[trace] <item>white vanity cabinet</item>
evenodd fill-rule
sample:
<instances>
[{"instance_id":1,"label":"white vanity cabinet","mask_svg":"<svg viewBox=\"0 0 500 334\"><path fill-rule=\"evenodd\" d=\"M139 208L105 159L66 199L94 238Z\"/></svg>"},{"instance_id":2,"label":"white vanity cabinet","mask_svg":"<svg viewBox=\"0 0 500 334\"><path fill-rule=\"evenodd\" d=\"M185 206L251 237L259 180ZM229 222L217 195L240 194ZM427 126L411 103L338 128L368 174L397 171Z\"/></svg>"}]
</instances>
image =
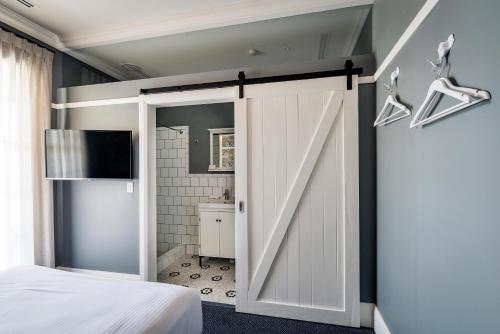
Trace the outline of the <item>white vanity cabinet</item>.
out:
<instances>
[{"instance_id":1,"label":"white vanity cabinet","mask_svg":"<svg viewBox=\"0 0 500 334\"><path fill-rule=\"evenodd\" d=\"M216 203L200 203L198 207L199 211L200 237L200 248L199 253L200 257L204 256L226 258L235 258L235 215L234 204Z\"/></svg>"}]
</instances>

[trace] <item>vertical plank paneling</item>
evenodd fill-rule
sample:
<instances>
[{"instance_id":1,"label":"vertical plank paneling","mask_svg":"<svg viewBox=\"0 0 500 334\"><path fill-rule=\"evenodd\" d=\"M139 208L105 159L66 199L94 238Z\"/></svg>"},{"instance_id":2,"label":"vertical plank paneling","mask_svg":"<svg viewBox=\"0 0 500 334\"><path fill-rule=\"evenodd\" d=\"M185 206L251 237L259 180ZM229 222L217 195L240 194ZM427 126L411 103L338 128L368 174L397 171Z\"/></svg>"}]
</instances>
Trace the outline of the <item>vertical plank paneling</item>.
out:
<instances>
[{"instance_id":1,"label":"vertical plank paneling","mask_svg":"<svg viewBox=\"0 0 500 334\"><path fill-rule=\"evenodd\" d=\"M311 237L312 241L310 246L312 251L312 256L311 260L312 264L312 304L315 306L323 306L325 303L325 292L323 259L325 255L323 252L324 239L324 235L323 231L324 227L324 202L323 193L324 183L327 179L327 175L325 175L323 166L324 156L324 150L317 162L310 181L311 199L311 219L310 223L311 227Z\"/></svg>"},{"instance_id":2,"label":"vertical plank paneling","mask_svg":"<svg viewBox=\"0 0 500 334\"><path fill-rule=\"evenodd\" d=\"M299 256L300 267L299 286L299 301L300 305L308 306L312 305L312 264L310 260L311 256L311 246L310 244L311 238L310 219L311 221L310 200L310 186L308 185L305 190L299 206L298 215L300 223L299 228L299 247L300 251Z\"/></svg>"},{"instance_id":3,"label":"vertical plank paneling","mask_svg":"<svg viewBox=\"0 0 500 334\"><path fill-rule=\"evenodd\" d=\"M299 227L299 246L300 252L299 256L300 268L300 290L299 301L301 305L312 305L312 276L311 223L312 218L311 211L311 197L310 199L311 187L309 183L305 190L299 206L299 219L301 223ZM298 131L299 143L299 160L304 156L312 136L315 125L315 98L314 94L308 93L299 93L298 98L298 113L300 126Z\"/></svg>"},{"instance_id":4,"label":"vertical plank paneling","mask_svg":"<svg viewBox=\"0 0 500 334\"><path fill-rule=\"evenodd\" d=\"M287 192L291 187L294 177L298 171L299 155L298 156L299 146L299 135L298 95L292 95L286 97L286 134L287 170ZM288 303L299 305L300 270L299 245L299 219L298 214L299 210L297 210L293 218L287 233L287 246L288 256L287 260L288 280Z\"/></svg>"},{"instance_id":5,"label":"vertical plank paneling","mask_svg":"<svg viewBox=\"0 0 500 334\"><path fill-rule=\"evenodd\" d=\"M274 167L276 163L273 146L274 142L274 133L276 130L276 125L273 120L275 116L276 101L274 97L264 97L262 110L263 116L263 121L262 125L263 131L263 144L262 148L263 152L263 245L265 245L271 236L271 232L275 222L276 216L275 201L276 197L275 192L275 176ZM263 287L261 294L262 299L275 302L276 298L274 282L274 277L269 275Z\"/></svg>"},{"instance_id":6,"label":"vertical plank paneling","mask_svg":"<svg viewBox=\"0 0 500 334\"><path fill-rule=\"evenodd\" d=\"M236 261L238 264L238 269L235 273L236 285L236 311L241 312L246 311L248 303L247 289L249 278L249 250L248 205L249 199L248 194L250 175L248 174L249 164L251 160L251 152L249 148L250 141L248 132L249 128L248 117L248 101L245 99L237 99L234 104L235 130L235 144L237 148L235 155L235 199L236 203L246 203L247 209L242 211L238 210L235 214L235 241ZM236 88L235 87L234 92L236 97Z\"/></svg>"},{"instance_id":7,"label":"vertical plank paneling","mask_svg":"<svg viewBox=\"0 0 500 334\"><path fill-rule=\"evenodd\" d=\"M357 78L353 78L356 83L351 91L345 93L343 120L344 118L344 124L342 131L344 142L344 148L343 153L344 159L344 177L346 186L343 192L345 200L345 219L344 224L345 230L344 247L345 253L343 257L345 261L345 276L349 279L345 282L345 301L347 313L350 315L350 322L355 326L359 326L360 321L359 306L360 308L359 273L359 238L359 161L358 128L358 97Z\"/></svg>"},{"instance_id":8,"label":"vertical plank paneling","mask_svg":"<svg viewBox=\"0 0 500 334\"><path fill-rule=\"evenodd\" d=\"M311 305L312 300L311 291L311 266L309 252L309 247L310 233L309 224L310 218L309 213L309 186L307 186L298 206L298 215L300 223L299 228L299 263L300 267L299 274L299 301L300 305ZM298 93L298 116L300 126L298 130L298 156L302 157L306 152L308 137L309 139L310 118L308 118L307 111L309 107L309 95L304 93Z\"/></svg>"},{"instance_id":9,"label":"vertical plank paneling","mask_svg":"<svg viewBox=\"0 0 500 334\"><path fill-rule=\"evenodd\" d=\"M342 305L337 305L337 297L343 292L338 290L338 286L337 250L337 224L339 223L337 215L338 203L338 197L337 180L339 179L337 165L337 146L339 142L337 138L336 130L338 126L337 120L334 125L323 154L323 157L325 165L324 170L329 176L325 184L325 195L324 200L325 214L324 247L324 252L325 256L323 260L325 271L325 279L330 283L325 291L325 297L327 302L327 306L334 307Z\"/></svg>"},{"instance_id":10,"label":"vertical plank paneling","mask_svg":"<svg viewBox=\"0 0 500 334\"><path fill-rule=\"evenodd\" d=\"M274 98L273 120L275 125L273 148L275 160L274 168L275 184L275 212L274 216L276 220L285 203L285 199L287 194L287 164L286 136L287 132L286 111L286 96ZM287 263L287 241L285 235L277 254L274 268L274 276L276 299L277 302L287 302L288 286Z\"/></svg>"},{"instance_id":11,"label":"vertical plank paneling","mask_svg":"<svg viewBox=\"0 0 500 334\"><path fill-rule=\"evenodd\" d=\"M320 306L324 304L324 279L322 263L323 263L323 197L323 181L321 175L321 155L320 155L314 172L311 178L310 197L310 219L309 223L310 227L310 247L311 277L311 283L312 305L316 306ZM326 107L325 102L325 96L330 94L330 92L316 92L311 95L311 104L307 113L311 116L312 123L309 132L309 140L312 140L312 135L319 122L321 116Z\"/></svg>"},{"instance_id":12,"label":"vertical plank paneling","mask_svg":"<svg viewBox=\"0 0 500 334\"><path fill-rule=\"evenodd\" d=\"M344 121L345 120L344 116L345 109L339 114L338 125L335 130L335 134L338 142L337 150L336 167L338 171L339 179L344 182L339 182L335 193L337 198L337 236L337 247L335 252L337 259L337 291L345 291L346 262L345 259L345 171L345 143L344 130L345 126ZM344 293L337 293L337 304L344 306L345 302Z\"/></svg>"},{"instance_id":13,"label":"vertical plank paneling","mask_svg":"<svg viewBox=\"0 0 500 334\"><path fill-rule=\"evenodd\" d=\"M248 134L249 150L248 166L249 164L248 175L249 180L248 185L249 201L248 205L249 255L249 264L250 268L249 272L250 280L256 268L263 249L263 183L262 179L263 175L263 154L262 150L263 144L263 135L262 102L262 98L253 98L248 100L248 119L249 127Z\"/></svg>"}]
</instances>

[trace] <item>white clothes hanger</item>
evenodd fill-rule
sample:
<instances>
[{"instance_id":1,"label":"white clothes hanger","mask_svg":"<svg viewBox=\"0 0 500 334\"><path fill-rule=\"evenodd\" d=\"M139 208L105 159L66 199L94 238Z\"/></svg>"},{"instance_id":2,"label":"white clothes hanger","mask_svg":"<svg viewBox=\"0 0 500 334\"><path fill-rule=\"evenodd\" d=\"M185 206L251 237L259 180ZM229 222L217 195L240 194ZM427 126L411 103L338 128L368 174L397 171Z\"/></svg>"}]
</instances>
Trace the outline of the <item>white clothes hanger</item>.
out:
<instances>
[{"instance_id":1,"label":"white clothes hanger","mask_svg":"<svg viewBox=\"0 0 500 334\"><path fill-rule=\"evenodd\" d=\"M396 91L397 79L399 75L399 66L391 73L391 86L386 85L386 87L391 93L387 98L381 111L378 115L374 123L374 127L386 125L408 116L410 116L411 112L408 108L397 100L396 95Z\"/></svg>"},{"instance_id":2,"label":"white clothes hanger","mask_svg":"<svg viewBox=\"0 0 500 334\"><path fill-rule=\"evenodd\" d=\"M466 87L455 86L448 78L440 77L447 66L447 57L455 39L452 33L446 41L439 44L438 51L438 63L436 64L429 60L437 76L437 78L431 83L424 101L416 113L410 124L410 128L425 125L456 112L489 99L491 98L489 92L482 90ZM460 101L459 103L436 113L432 113L438 100L441 95L446 95Z\"/></svg>"}]
</instances>

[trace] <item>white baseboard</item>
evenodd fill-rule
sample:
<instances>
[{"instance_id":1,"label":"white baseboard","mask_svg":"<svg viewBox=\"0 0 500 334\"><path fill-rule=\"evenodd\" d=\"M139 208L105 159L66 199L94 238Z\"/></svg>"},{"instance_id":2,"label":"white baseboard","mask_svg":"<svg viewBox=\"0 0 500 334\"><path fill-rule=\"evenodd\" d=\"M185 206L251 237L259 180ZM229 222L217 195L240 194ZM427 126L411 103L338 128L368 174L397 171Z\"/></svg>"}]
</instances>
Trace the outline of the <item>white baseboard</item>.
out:
<instances>
[{"instance_id":1,"label":"white baseboard","mask_svg":"<svg viewBox=\"0 0 500 334\"><path fill-rule=\"evenodd\" d=\"M391 334L389 329L384 320L380 312L376 306L375 305L374 312L374 330L376 334Z\"/></svg>"},{"instance_id":2,"label":"white baseboard","mask_svg":"<svg viewBox=\"0 0 500 334\"><path fill-rule=\"evenodd\" d=\"M73 268L59 266L55 269L71 272L83 274L100 277L129 280L140 280L140 276L139 275L123 273L112 272L92 270L85 269Z\"/></svg>"},{"instance_id":3,"label":"white baseboard","mask_svg":"<svg viewBox=\"0 0 500 334\"><path fill-rule=\"evenodd\" d=\"M375 304L371 303L367 303L361 302L360 305L360 325L363 327L373 328L374 326L374 314Z\"/></svg>"}]
</instances>

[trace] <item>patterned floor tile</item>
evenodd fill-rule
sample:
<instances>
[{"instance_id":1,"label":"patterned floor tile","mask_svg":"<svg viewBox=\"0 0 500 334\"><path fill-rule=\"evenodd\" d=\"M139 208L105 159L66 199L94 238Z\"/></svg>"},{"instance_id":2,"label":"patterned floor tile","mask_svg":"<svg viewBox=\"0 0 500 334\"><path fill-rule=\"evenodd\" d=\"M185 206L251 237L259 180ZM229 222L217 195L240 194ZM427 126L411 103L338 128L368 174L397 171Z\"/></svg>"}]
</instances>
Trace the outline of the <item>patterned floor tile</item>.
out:
<instances>
[{"instance_id":1,"label":"patterned floor tile","mask_svg":"<svg viewBox=\"0 0 500 334\"><path fill-rule=\"evenodd\" d=\"M195 255L186 255L158 274L158 282L180 285L194 288L199 291L202 300L230 304L235 304L235 275L234 262L227 259L204 258L201 268L199 265L199 258Z\"/></svg>"}]
</instances>

